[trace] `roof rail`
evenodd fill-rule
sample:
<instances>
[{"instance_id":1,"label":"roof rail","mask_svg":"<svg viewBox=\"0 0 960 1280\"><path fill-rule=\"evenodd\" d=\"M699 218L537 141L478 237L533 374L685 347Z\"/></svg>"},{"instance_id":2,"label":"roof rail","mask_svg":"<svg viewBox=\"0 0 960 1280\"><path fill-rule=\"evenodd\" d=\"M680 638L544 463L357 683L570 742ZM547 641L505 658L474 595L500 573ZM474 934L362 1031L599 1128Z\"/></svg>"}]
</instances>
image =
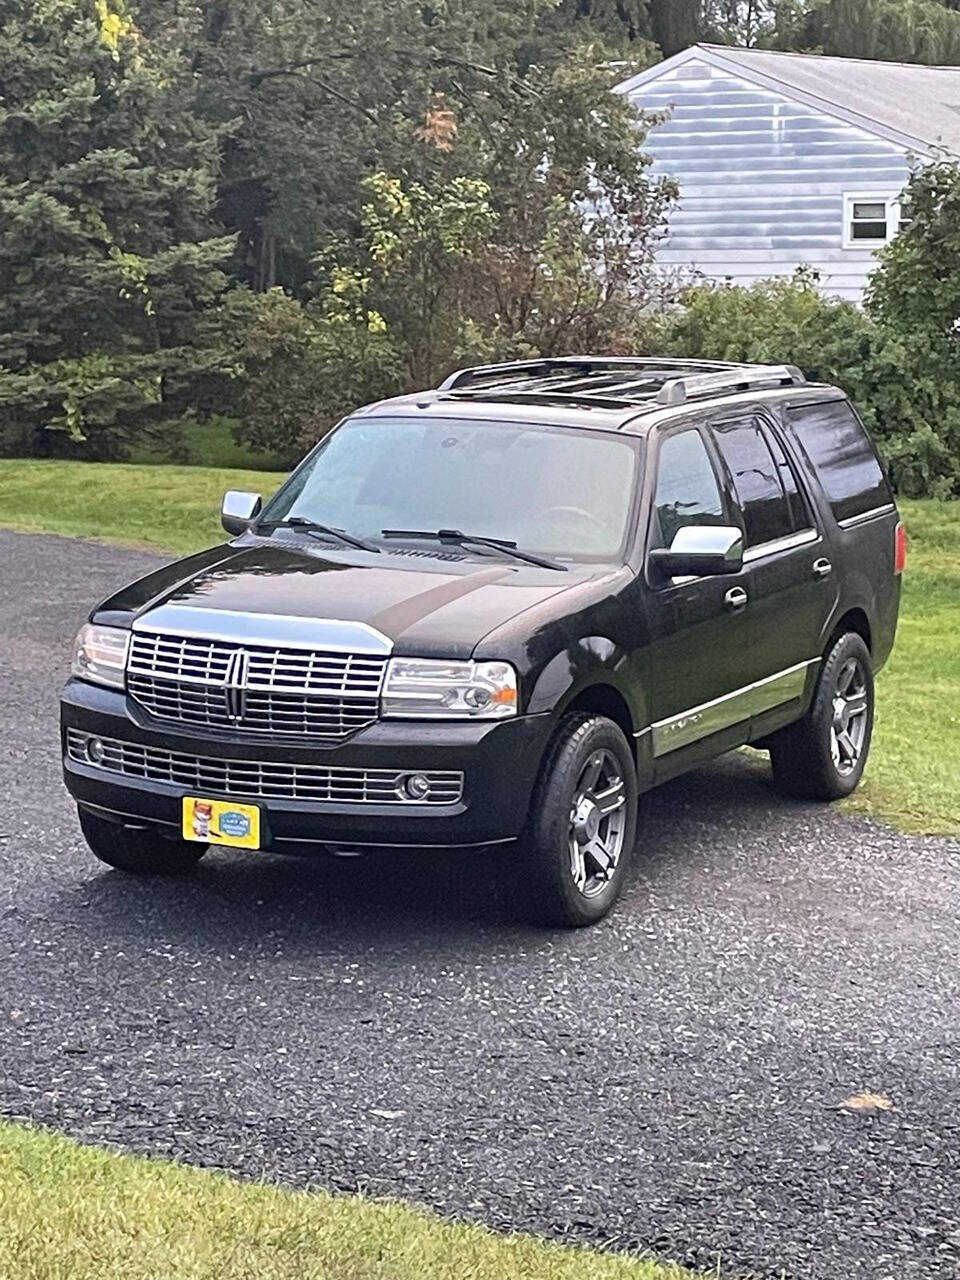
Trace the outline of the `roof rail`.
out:
<instances>
[{"instance_id":1,"label":"roof rail","mask_svg":"<svg viewBox=\"0 0 960 1280\"><path fill-rule=\"evenodd\" d=\"M727 371L675 378L665 382L656 395L656 403L662 406L673 406L721 391L751 390L781 386L806 384L806 378L800 369L792 365L741 365L729 367Z\"/></svg>"},{"instance_id":2,"label":"roof rail","mask_svg":"<svg viewBox=\"0 0 960 1280\"><path fill-rule=\"evenodd\" d=\"M451 373L436 389L441 392L466 390L486 384L491 387L505 382L562 376L588 376L606 373L615 374L635 372L640 375L654 371L676 371L679 376L688 371L692 376L741 369L742 365L718 361L653 357L615 357L565 356L468 367Z\"/></svg>"}]
</instances>

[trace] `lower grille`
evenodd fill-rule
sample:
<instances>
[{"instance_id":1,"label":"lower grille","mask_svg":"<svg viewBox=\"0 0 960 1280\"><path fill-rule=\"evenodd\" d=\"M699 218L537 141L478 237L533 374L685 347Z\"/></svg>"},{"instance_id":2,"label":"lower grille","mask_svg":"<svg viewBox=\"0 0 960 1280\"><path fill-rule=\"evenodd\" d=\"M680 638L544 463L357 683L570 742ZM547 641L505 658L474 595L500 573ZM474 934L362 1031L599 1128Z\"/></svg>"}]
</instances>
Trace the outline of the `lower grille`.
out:
<instances>
[{"instance_id":1,"label":"lower grille","mask_svg":"<svg viewBox=\"0 0 960 1280\"><path fill-rule=\"evenodd\" d=\"M200 793L235 797L380 804L455 804L462 798L463 774L457 771L344 768L270 761L252 761L198 756L109 738L99 738L75 729L67 730L67 753L70 759L124 776L174 784ZM423 799L414 801L397 790L402 780L414 772L426 779L429 787ZM92 756L89 750L90 742L97 743Z\"/></svg>"}]
</instances>

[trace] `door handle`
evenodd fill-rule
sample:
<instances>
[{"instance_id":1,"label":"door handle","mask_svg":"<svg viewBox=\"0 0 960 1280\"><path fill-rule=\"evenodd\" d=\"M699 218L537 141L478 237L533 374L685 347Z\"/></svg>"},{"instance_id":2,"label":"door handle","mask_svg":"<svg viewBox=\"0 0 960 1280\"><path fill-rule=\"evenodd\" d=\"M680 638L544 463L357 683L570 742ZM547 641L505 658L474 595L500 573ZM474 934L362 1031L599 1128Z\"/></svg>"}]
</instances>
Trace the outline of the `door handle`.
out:
<instances>
[{"instance_id":1,"label":"door handle","mask_svg":"<svg viewBox=\"0 0 960 1280\"><path fill-rule=\"evenodd\" d=\"M726 593L724 597L724 604L730 611L736 611L743 608L748 603L748 596L746 591L740 587L732 587Z\"/></svg>"},{"instance_id":2,"label":"door handle","mask_svg":"<svg viewBox=\"0 0 960 1280\"><path fill-rule=\"evenodd\" d=\"M818 578L827 578L832 572L832 564L828 559L821 557L814 561L812 568L813 575Z\"/></svg>"}]
</instances>

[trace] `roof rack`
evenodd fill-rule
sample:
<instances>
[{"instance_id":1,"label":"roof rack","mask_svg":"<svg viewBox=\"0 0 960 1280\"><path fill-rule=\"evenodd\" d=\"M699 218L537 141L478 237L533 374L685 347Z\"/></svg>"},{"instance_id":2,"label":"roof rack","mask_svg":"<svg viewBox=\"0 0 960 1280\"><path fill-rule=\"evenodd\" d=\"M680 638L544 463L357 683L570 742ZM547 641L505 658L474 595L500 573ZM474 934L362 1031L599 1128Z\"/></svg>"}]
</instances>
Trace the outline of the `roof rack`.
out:
<instances>
[{"instance_id":1,"label":"roof rack","mask_svg":"<svg viewBox=\"0 0 960 1280\"><path fill-rule=\"evenodd\" d=\"M743 367L729 362L651 357L613 357L565 356L468 367L451 373L436 389L441 392L498 386L508 382L518 382L544 378L550 379L564 376L587 377L605 374L620 374L635 371L639 374L668 370L679 375L685 372L702 374Z\"/></svg>"},{"instance_id":2,"label":"roof rack","mask_svg":"<svg viewBox=\"0 0 960 1280\"><path fill-rule=\"evenodd\" d=\"M805 375L794 365L767 365L651 357L605 357L571 356L478 366L453 372L438 388L439 393L458 397L515 401L564 402L595 408L640 408L650 411L725 392L746 391L805 384Z\"/></svg>"},{"instance_id":3,"label":"roof rack","mask_svg":"<svg viewBox=\"0 0 960 1280\"><path fill-rule=\"evenodd\" d=\"M674 379L665 382L656 395L658 405L672 406L719 391L754 390L778 386L801 385L806 383L806 377L798 367L791 365L746 365L731 368L727 372Z\"/></svg>"}]
</instances>

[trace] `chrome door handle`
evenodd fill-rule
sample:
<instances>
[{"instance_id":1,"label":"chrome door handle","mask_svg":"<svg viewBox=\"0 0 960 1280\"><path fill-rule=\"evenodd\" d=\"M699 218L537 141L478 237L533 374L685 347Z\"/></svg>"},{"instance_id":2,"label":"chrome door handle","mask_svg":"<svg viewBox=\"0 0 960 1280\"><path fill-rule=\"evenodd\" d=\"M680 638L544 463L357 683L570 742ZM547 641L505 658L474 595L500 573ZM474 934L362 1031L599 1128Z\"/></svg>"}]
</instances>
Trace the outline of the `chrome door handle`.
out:
<instances>
[{"instance_id":1,"label":"chrome door handle","mask_svg":"<svg viewBox=\"0 0 960 1280\"><path fill-rule=\"evenodd\" d=\"M812 567L812 571L815 577L820 578L827 578L832 572L832 564L828 559L821 557L814 561Z\"/></svg>"},{"instance_id":2,"label":"chrome door handle","mask_svg":"<svg viewBox=\"0 0 960 1280\"><path fill-rule=\"evenodd\" d=\"M724 597L724 603L726 607L732 611L740 610L748 603L748 596L746 591L740 587L733 587L728 590Z\"/></svg>"}]
</instances>

